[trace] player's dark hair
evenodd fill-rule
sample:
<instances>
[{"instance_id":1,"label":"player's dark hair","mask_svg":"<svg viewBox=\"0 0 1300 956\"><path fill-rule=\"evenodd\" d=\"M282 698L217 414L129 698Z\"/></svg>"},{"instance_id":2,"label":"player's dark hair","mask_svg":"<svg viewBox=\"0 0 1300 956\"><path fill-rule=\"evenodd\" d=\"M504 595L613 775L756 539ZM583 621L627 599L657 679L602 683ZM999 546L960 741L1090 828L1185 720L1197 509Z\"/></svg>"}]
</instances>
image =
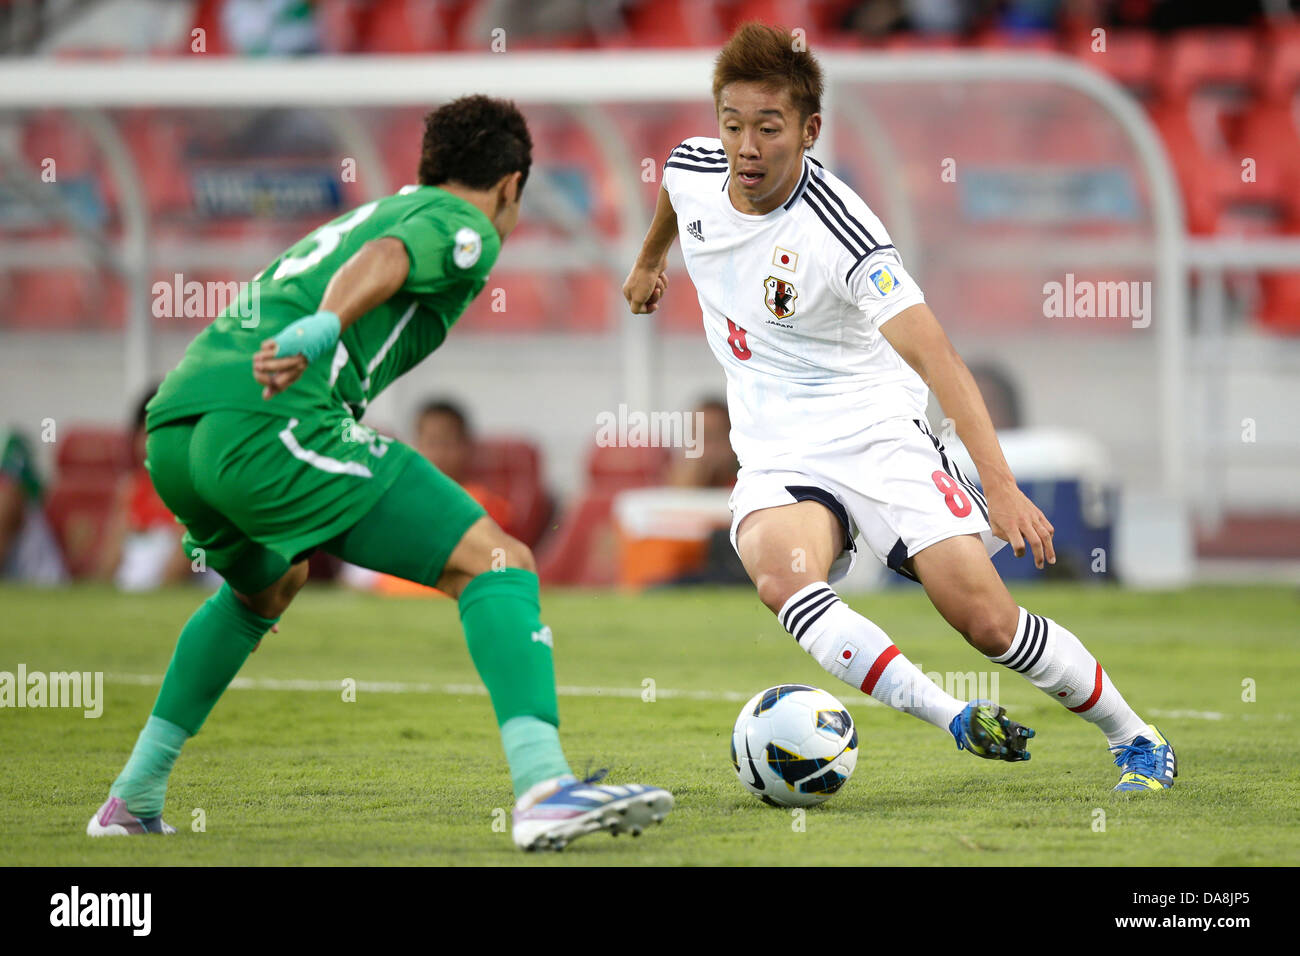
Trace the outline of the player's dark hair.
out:
<instances>
[{"instance_id":1,"label":"player's dark hair","mask_svg":"<svg viewBox=\"0 0 1300 956\"><path fill-rule=\"evenodd\" d=\"M453 181L476 190L490 188L503 177L521 171L520 190L527 180L531 165L532 140L523 115L512 101L480 95L469 95L450 102L427 114L418 175L420 184L432 187Z\"/></svg>"},{"instance_id":2,"label":"player's dark hair","mask_svg":"<svg viewBox=\"0 0 1300 956\"><path fill-rule=\"evenodd\" d=\"M160 383L155 383L146 389L136 405L132 419L132 431L138 431L146 426L146 411L148 403L152 400L158 390Z\"/></svg>"},{"instance_id":3,"label":"player's dark hair","mask_svg":"<svg viewBox=\"0 0 1300 956\"><path fill-rule=\"evenodd\" d=\"M417 418L417 427L427 416L438 415L447 416L455 421L462 437L468 440L471 436L470 425L466 414L460 405L448 399L438 399L429 401L422 407Z\"/></svg>"},{"instance_id":4,"label":"player's dark hair","mask_svg":"<svg viewBox=\"0 0 1300 956\"><path fill-rule=\"evenodd\" d=\"M789 30L757 22L747 22L739 27L718 55L713 74L713 93L715 105L719 104L722 90L729 84L737 82L753 82L788 91L794 106L803 120L820 111L824 84L820 65L802 41L798 41Z\"/></svg>"}]
</instances>

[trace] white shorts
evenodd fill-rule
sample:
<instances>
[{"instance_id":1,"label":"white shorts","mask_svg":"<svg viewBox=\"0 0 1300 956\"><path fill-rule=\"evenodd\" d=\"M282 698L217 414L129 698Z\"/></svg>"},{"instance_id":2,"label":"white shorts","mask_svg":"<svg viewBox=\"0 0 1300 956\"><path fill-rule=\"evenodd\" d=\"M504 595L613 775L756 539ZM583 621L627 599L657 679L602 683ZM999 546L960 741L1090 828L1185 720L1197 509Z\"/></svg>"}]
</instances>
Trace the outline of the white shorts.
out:
<instances>
[{"instance_id":1,"label":"white shorts","mask_svg":"<svg viewBox=\"0 0 1300 956\"><path fill-rule=\"evenodd\" d=\"M729 502L732 511L731 544L737 548L737 531L744 518L752 512L805 500L818 500L836 515L846 533L847 548L833 561L828 579L834 583L847 575L856 562L858 536L882 564L915 581L915 577L903 568L903 562L927 547L952 536L980 534L990 557L1007 543L992 536L987 518L987 502L972 482L963 475L923 419L898 419L885 420L863 431L862 441L832 450L814 447L799 455L798 468L741 468Z\"/></svg>"}]
</instances>

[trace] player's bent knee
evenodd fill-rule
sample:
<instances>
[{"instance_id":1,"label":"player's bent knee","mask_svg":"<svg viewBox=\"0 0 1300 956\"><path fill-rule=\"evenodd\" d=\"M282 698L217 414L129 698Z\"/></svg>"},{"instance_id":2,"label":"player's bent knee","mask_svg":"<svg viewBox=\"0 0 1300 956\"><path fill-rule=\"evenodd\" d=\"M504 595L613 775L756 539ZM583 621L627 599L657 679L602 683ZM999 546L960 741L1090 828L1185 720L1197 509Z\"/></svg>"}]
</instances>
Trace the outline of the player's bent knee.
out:
<instances>
[{"instance_id":1,"label":"player's bent knee","mask_svg":"<svg viewBox=\"0 0 1300 956\"><path fill-rule=\"evenodd\" d=\"M1018 620L1018 608L1014 616L1009 616L1005 609L981 607L972 609L958 628L969 643L986 656L995 657L1004 654L1009 650L1014 639Z\"/></svg>"},{"instance_id":2,"label":"player's bent knee","mask_svg":"<svg viewBox=\"0 0 1300 956\"><path fill-rule=\"evenodd\" d=\"M773 572L760 572L756 575L755 584L760 601L775 614L779 613L791 597L810 582L787 573Z\"/></svg>"}]
</instances>

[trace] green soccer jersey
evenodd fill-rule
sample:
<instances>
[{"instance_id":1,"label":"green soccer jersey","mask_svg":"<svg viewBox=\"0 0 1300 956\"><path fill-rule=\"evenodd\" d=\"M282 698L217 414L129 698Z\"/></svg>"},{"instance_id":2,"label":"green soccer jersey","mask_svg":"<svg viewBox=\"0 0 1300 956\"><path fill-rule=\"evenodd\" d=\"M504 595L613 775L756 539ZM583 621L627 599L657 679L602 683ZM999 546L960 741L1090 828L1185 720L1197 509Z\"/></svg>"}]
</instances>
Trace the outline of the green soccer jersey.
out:
<instances>
[{"instance_id":1,"label":"green soccer jersey","mask_svg":"<svg viewBox=\"0 0 1300 956\"><path fill-rule=\"evenodd\" d=\"M178 366L165 379L147 409L147 428L217 409L242 409L290 415L343 409L359 420L370 400L442 344L450 328L483 287L500 251L500 238L487 216L472 204L437 187L408 186L391 196L370 202L326 224L292 246L241 289L240 296L191 343ZM342 335L334 351L313 362L293 385L270 399L262 399L262 388L252 376L252 357L262 343L301 317L316 312L332 275L366 242L392 236L405 243L411 270L401 288L389 299L355 321Z\"/></svg>"}]
</instances>

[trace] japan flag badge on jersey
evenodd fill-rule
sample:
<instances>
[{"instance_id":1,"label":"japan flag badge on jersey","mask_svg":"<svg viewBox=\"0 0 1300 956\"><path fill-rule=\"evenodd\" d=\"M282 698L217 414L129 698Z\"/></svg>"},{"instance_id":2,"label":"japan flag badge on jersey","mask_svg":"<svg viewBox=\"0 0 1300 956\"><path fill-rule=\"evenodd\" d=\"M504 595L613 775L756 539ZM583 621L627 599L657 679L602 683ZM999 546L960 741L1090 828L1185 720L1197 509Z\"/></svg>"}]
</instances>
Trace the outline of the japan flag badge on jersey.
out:
<instances>
[{"instance_id":1,"label":"japan flag badge on jersey","mask_svg":"<svg viewBox=\"0 0 1300 956\"><path fill-rule=\"evenodd\" d=\"M799 254L780 247L776 247L773 255L772 264L777 267L785 269L793 273L797 271Z\"/></svg>"},{"instance_id":2,"label":"japan flag badge on jersey","mask_svg":"<svg viewBox=\"0 0 1300 956\"><path fill-rule=\"evenodd\" d=\"M859 649L855 644L846 641L842 646L836 656L836 662L847 669L856 658Z\"/></svg>"}]
</instances>

